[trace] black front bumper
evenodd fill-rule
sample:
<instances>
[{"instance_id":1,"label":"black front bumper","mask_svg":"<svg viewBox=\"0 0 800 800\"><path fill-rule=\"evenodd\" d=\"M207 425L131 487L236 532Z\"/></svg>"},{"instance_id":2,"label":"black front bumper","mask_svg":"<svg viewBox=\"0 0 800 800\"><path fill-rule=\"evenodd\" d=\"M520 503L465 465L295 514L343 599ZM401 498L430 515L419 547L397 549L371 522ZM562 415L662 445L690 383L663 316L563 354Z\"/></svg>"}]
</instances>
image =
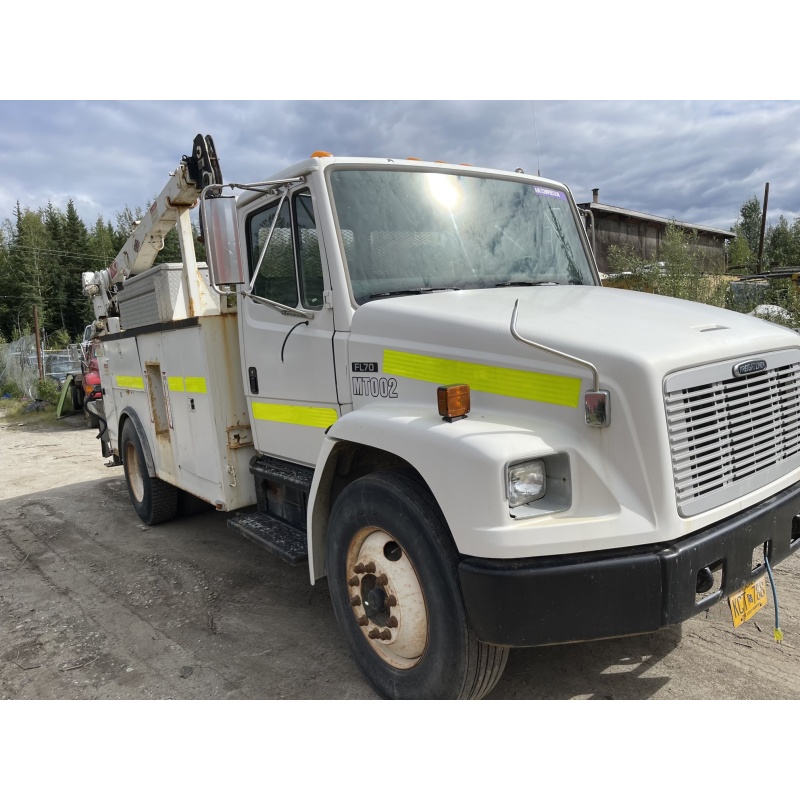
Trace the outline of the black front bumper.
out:
<instances>
[{"instance_id":1,"label":"black front bumper","mask_svg":"<svg viewBox=\"0 0 800 800\"><path fill-rule=\"evenodd\" d=\"M800 549L800 483L737 515L676 542L654 546L576 555L513 560L495 560L467 557L458 565L461 587L470 623L480 641L518 647L590 640L648 632L684 621L745 586L765 570L764 565L753 571L753 551L765 543L771 567ZM698 572L705 567L722 564L722 577L717 590L706 597L696 594Z\"/></svg>"}]
</instances>

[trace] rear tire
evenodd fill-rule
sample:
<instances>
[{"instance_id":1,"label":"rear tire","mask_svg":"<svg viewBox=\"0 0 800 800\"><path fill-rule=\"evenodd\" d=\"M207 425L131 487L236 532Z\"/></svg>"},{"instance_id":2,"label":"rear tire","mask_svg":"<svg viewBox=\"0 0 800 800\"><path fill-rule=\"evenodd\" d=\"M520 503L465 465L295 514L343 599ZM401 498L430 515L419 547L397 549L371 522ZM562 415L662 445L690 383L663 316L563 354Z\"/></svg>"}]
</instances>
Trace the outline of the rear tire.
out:
<instances>
[{"instance_id":1,"label":"rear tire","mask_svg":"<svg viewBox=\"0 0 800 800\"><path fill-rule=\"evenodd\" d=\"M458 558L448 528L429 490L411 474L392 471L362 477L346 487L333 505L328 531L327 574L334 612L345 638L364 676L382 697L393 699L479 699L489 693L502 675L509 649L479 642L468 625L457 576Z\"/></svg>"},{"instance_id":2,"label":"rear tire","mask_svg":"<svg viewBox=\"0 0 800 800\"><path fill-rule=\"evenodd\" d=\"M85 424L88 429L99 429L100 425L99 419L88 412L84 409L83 413L85 420Z\"/></svg>"},{"instance_id":3,"label":"rear tire","mask_svg":"<svg viewBox=\"0 0 800 800\"><path fill-rule=\"evenodd\" d=\"M74 380L70 388L72 402L74 411L81 411L83 407L84 394L82 388L76 385Z\"/></svg>"},{"instance_id":4,"label":"rear tire","mask_svg":"<svg viewBox=\"0 0 800 800\"><path fill-rule=\"evenodd\" d=\"M150 477L148 473L142 445L132 423L128 420L123 427L120 448L129 495L135 511L146 525L155 525L172 520L177 513L178 488L155 477Z\"/></svg>"},{"instance_id":5,"label":"rear tire","mask_svg":"<svg viewBox=\"0 0 800 800\"><path fill-rule=\"evenodd\" d=\"M181 517L188 517L214 509L214 506L198 497L184 490L178 490L177 505L177 515Z\"/></svg>"}]
</instances>

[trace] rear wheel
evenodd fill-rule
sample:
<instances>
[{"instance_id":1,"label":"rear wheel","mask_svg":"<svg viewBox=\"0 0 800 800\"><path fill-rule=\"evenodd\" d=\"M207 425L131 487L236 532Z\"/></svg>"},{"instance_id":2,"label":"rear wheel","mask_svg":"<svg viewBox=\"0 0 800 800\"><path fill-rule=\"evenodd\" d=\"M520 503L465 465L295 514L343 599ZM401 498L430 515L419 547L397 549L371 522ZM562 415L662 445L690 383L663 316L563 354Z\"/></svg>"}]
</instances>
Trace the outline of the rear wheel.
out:
<instances>
[{"instance_id":1,"label":"rear wheel","mask_svg":"<svg viewBox=\"0 0 800 800\"><path fill-rule=\"evenodd\" d=\"M73 381L70 388L72 405L75 411L80 411L83 407L84 394L82 388L80 387Z\"/></svg>"},{"instance_id":2,"label":"rear wheel","mask_svg":"<svg viewBox=\"0 0 800 800\"><path fill-rule=\"evenodd\" d=\"M447 527L429 490L413 476L404 472L387 472L361 478L346 487L333 506L328 533L327 573L334 610L343 633L363 674L381 696L394 699L480 699L495 686L506 664L508 649L478 642L467 622L457 576L458 558Z\"/></svg>"},{"instance_id":3,"label":"rear wheel","mask_svg":"<svg viewBox=\"0 0 800 800\"><path fill-rule=\"evenodd\" d=\"M177 511L178 489L156 477L149 477L142 445L132 423L129 421L124 424L121 440L121 452L130 499L137 514L146 525L154 525L169 521L175 517Z\"/></svg>"},{"instance_id":4,"label":"rear wheel","mask_svg":"<svg viewBox=\"0 0 800 800\"><path fill-rule=\"evenodd\" d=\"M191 516L211 510L215 507L204 500L195 496L184 490L178 490L177 505L177 513L180 517Z\"/></svg>"},{"instance_id":5,"label":"rear wheel","mask_svg":"<svg viewBox=\"0 0 800 800\"><path fill-rule=\"evenodd\" d=\"M85 424L87 428L92 429L99 429L100 425L99 419L95 416L91 414L84 408L84 414Z\"/></svg>"}]
</instances>

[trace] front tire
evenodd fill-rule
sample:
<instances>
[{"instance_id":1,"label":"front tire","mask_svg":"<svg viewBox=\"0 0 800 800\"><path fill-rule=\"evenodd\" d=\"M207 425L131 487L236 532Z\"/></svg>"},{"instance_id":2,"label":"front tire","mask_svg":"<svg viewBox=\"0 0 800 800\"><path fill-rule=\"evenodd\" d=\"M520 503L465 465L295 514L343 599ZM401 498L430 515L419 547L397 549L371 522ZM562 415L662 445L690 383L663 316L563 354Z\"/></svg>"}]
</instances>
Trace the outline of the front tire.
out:
<instances>
[{"instance_id":1,"label":"front tire","mask_svg":"<svg viewBox=\"0 0 800 800\"><path fill-rule=\"evenodd\" d=\"M128 420L123 427L120 447L130 499L135 511L146 525L155 525L172 520L177 513L178 493L177 488L157 478L149 476L144 455L143 447L132 423Z\"/></svg>"},{"instance_id":2,"label":"front tire","mask_svg":"<svg viewBox=\"0 0 800 800\"><path fill-rule=\"evenodd\" d=\"M363 675L382 697L393 699L478 699L490 692L500 678L507 660L508 649L479 642L469 627L457 578L458 557L446 524L435 501L426 487L410 473L393 471L362 477L346 487L333 505L328 531L327 574L336 619Z\"/></svg>"}]
</instances>

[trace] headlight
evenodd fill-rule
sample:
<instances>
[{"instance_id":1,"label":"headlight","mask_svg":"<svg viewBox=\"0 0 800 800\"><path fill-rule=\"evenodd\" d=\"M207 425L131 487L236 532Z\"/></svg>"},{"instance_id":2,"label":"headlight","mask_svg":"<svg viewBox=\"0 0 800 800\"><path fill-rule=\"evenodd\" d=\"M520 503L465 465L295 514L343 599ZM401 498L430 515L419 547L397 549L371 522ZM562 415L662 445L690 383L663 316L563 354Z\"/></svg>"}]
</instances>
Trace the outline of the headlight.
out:
<instances>
[{"instance_id":1,"label":"headlight","mask_svg":"<svg viewBox=\"0 0 800 800\"><path fill-rule=\"evenodd\" d=\"M527 504L543 497L546 492L546 481L545 464L541 459L510 465L507 470L507 490L509 505L515 507Z\"/></svg>"}]
</instances>

